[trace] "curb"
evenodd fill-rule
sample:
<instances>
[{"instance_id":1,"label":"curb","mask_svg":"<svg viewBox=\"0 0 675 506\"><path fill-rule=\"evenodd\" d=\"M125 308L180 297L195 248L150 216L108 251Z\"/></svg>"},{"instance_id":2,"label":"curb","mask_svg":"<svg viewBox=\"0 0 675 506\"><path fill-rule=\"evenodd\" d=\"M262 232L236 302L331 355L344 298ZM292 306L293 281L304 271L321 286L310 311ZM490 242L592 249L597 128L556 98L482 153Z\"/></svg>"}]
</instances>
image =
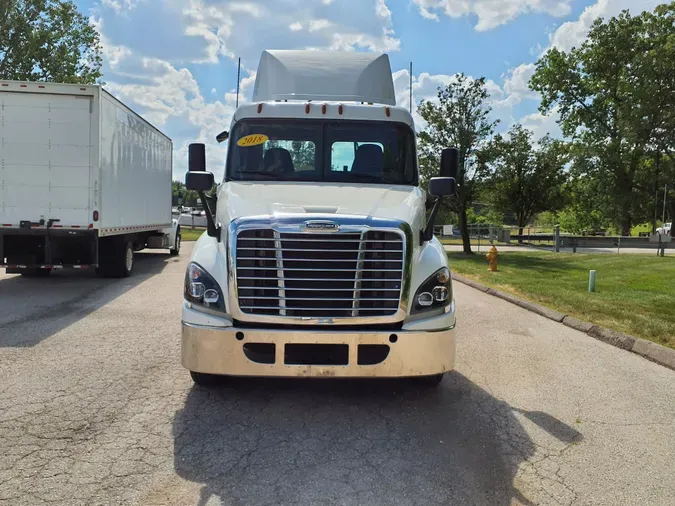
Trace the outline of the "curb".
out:
<instances>
[{"instance_id":1,"label":"curb","mask_svg":"<svg viewBox=\"0 0 675 506\"><path fill-rule=\"evenodd\" d=\"M525 309L584 333L596 339L621 349L629 351L675 371L675 350L657 344L650 341L619 332L587 322L582 321L544 306L525 300L512 294L499 291L452 272L452 279L480 291L507 301Z\"/></svg>"}]
</instances>

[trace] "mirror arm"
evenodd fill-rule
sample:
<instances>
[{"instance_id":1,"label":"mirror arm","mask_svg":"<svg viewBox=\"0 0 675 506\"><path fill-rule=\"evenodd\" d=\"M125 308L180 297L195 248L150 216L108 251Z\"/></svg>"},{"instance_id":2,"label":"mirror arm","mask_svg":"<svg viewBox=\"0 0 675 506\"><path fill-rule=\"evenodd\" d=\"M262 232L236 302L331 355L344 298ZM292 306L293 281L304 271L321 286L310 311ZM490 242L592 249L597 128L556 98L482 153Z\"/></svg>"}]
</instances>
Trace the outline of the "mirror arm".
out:
<instances>
[{"instance_id":1,"label":"mirror arm","mask_svg":"<svg viewBox=\"0 0 675 506\"><path fill-rule=\"evenodd\" d=\"M442 202L442 198L438 197L436 200L430 213L425 229L421 232L420 241L420 245L422 245L426 242L430 241L433 237L433 230L435 223L436 217L440 208Z\"/></svg>"},{"instance_id":2,"label":"mirror arm","mask_svg":"<svg viewBox=\"0 0 675 506\"><path fill-rule=\"evenodd\" d=\"M208 236L217 238L218 242L220 241L220 228L217 227L215 223L215 219L204 191L199 191L198 193L202 201L206 211L207 229L207 234Z\"/></svg>"}]
</instances>

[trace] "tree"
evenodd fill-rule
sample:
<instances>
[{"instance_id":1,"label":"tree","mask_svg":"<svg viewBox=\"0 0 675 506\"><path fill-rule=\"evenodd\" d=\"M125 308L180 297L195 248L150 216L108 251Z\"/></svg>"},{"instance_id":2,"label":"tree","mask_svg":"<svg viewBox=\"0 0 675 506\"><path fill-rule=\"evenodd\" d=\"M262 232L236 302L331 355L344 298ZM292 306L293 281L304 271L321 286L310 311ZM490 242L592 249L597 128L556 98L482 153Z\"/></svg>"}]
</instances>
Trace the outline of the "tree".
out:
<instances>
[{"instance_id":1,"label":"tree","mask_svg":"<svg viewBox=\"0 0 675 506\"><path fill-rule=\"evenodd\" d=\"M542 95L541 111L547 113L554 109L560 114L560 123L564 134L577 142L579 161L586 169L586 176L595 179L601 192L608 196L606 210L625 235L629 233L633 222L653 188L640 184L639 172L643 169L645 157L673 150L673 138L675 95L675 3L658 7L654 13L646 12L634 17L626 11L608 21L601 19L595 21L585 42L567 53L552 47L539 61L529 86Z\"/></svg>"},{"instance_id":2,"label":"tree","mask_svg":"<svg viewBox=\"0 0 675 506\"><path fill-rule=\"evenodd\" d=\"M477 183L481 178L477 154L493 133L498 121L492 121L489 117L492 109L488 102L489 96L484 78L472 79L458 73L446 87L438 89L438 104L428 101L423 101L418 108L418 112L428 125L419 136L419 146L422 181L427 181L437 173L442 149L448 147L456 147L459 151L459 171L457 179L458 188L456 197L447 201L450 208L457 213L465 253L471 253L470 239L467 223L467 209L473 201Z\"/></svg>"},{"instance_id":3,"label":"tree","mask_svg":"<svg viewBox=\"0 0 675 506\"><path fill-rule=\"evenodd\" d=\"M497 135L483 151L481 160L490 170L488 198L495 210L515 214L520 236L523 229L537 213L559 209L563 205L562 192L566 176L564 170L567 159L567 150L564 143L546 136L539 141L539 147L534 147L532 141L532 132L517 123L510 130L507 138Z\"/></svg>"},{"instance_id":4,"label":"tree","mask_svg":"<svg viewBox=\"0 0 675 506\"><path fill-rule=\"evenodd\" d=\"M1 0L0 5L0 79L35 81L50 81L70 83L92 84L100 80L102 59L99 34L83 14L79 13L74 3L70 0Z\"/></svg>"}]
</instances>

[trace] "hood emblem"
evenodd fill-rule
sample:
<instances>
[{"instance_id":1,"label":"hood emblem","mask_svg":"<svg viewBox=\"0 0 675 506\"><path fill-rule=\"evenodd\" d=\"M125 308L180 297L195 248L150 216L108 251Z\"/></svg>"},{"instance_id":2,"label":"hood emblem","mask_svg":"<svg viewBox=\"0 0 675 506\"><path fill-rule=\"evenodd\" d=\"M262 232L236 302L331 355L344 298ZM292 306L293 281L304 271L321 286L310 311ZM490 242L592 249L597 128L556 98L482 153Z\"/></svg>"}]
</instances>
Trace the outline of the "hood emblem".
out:
<instances>
[{"instance_id":1,"label":"hood emblem","mask_svg":"<svg viewBox=\"0 0 675 506\"><path fill-rule=\"evenodd\" d=\"M340 225L337 223L332 221L316 220L308 221L301 224L300 228L304 232L306 231L326 233L332 233L340 231Z\"/></svg>"}]
</instances>

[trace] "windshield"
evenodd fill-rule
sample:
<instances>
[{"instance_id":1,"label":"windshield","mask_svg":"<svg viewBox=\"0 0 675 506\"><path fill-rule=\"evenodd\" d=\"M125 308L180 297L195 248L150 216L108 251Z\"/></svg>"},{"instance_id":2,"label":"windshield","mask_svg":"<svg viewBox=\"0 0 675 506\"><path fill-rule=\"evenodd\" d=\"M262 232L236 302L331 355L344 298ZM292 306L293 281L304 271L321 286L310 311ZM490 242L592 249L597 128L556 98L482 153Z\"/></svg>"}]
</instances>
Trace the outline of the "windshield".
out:
<instances>
[{"instance_id":1,"label":"windshield","mask_svg":"<svg viewBox=\"0 0 675 506\"><path fill-rule=\"evenodd\" d=\"M417 185L413 132L407 125L388 122L340 122L300 120L267 119L263 120L242 120L233 129L228 155L227 180L246 181L316 181L412 185Z\"/></svg>"}]
</instances>

